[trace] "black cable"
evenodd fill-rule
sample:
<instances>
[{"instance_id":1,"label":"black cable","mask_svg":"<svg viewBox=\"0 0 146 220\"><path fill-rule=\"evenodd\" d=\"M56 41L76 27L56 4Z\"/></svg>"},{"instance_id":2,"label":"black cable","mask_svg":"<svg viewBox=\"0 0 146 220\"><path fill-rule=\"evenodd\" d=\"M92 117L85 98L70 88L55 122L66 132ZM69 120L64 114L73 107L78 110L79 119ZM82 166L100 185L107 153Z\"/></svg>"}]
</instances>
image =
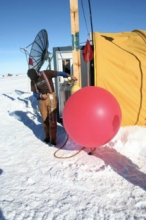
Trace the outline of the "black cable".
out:
<instances>
[{"instance_id":1,"label":"black cable","mask_svg":"<svg viewBox=\"0 0 146 220\"><path fill-rule=\"evenodd\" d=\"M90 62L90 85L94 86L94 79L95 81L94 76L94 60L93 58ZM92 16L91 7L90 0L88 0L89 7L90 17L91 30L92 40L92 48L94 52L94 48L93 33L93 27Z\"/></svg>"},{"instance_id":2,"label":"black cable","mask_svg":"<svg viewBox=\"0 0 146 220\"><path fill-rule=\"evenodd\" d=\"M92 16L91 7L90 0L88 0L89 7L90 17L91 28L92 40L92 46L93 44L93 27Z\"/></svg>"},{"instance_id":3,"label":"black cable","mask_svg":"<svg viewBox=\"0 0 146 220\"><path fill-rule=\"evenodd\" d=\"M83 1L81 0L81 3L84 17L86 27L87 31L87 32L90 38L90 36L88 28L86 19L85 14L83 3Z\"/></svg>"}]
</instances>

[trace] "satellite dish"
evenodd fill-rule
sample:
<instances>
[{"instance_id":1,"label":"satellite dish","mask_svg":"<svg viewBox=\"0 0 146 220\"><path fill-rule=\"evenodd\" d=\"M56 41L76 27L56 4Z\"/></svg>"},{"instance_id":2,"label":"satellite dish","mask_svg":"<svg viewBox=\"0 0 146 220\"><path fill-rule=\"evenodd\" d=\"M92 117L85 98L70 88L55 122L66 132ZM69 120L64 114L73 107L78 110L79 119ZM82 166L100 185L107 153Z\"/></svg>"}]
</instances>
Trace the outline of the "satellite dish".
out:
<instances>
[{"instance_id":1,"label":"satellite dish","mask_svg":"<svg viewBox=\"0 0 146 220\"><path fill-rule=\"evenodd\" d=\"M43 30L40 31L35 38L33 43L32 44L32 45L29 56L29 63L28 61L29 69L31 69L32 68L38 71L39 71L42 66L44 63L44 61L48 59L48 54L49 56L48 49L48 36L47 31L43 29Z\"/></svg>"},{"instance_id":2,"label":"satellite dish","mask_svg":"<svg viewBox=\"0 0 146 220\"><path fill-rule=\"evenodd\" d=\"M28 54L29 58L27 60L28 64L28 68L31 69L33 68L34 69L38 71L40 70L45 61L49 59L49 55L50 53L48 51L49 42L48 41L48 35L46 30L44 29L42 29L36 36L34 40L31 44L24 48L19 48L22 49L23 49L26 55L26 59ZM27 50L27 49L30 45L31 47L29 54Z\"/></svg>"}]
</instances>

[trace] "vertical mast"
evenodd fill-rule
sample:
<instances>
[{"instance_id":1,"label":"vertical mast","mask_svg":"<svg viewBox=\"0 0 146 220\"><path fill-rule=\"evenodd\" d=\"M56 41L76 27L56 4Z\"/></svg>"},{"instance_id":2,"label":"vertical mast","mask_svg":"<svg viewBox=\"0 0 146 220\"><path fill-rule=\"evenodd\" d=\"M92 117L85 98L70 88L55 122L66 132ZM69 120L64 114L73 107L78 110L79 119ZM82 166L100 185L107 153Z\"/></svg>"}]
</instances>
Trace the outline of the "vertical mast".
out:
<instances>
[{"instance_id":1,"label":"vertical mast","mask_svg":"<svg viewBox=\"0 0 146 220\"><path fill-rule=\"evenodd\" d=\"M70 9L71 23L71 27L72 41L72 45L73 61L73 75L78 79L76 83L81 89L81 64L80 53L79 36L79 25L78 4L78 0L70 0Z\"/></svg>"}]
</instances>

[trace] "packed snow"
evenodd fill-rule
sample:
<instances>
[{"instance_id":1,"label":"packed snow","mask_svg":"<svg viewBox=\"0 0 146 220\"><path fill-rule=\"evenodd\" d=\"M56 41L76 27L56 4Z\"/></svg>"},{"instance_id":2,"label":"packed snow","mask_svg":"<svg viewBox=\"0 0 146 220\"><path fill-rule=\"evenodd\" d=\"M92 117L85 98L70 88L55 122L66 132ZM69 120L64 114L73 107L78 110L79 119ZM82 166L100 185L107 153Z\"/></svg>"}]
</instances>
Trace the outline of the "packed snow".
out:
<instances>
[{"instance_id":1,"label":"packed snow","mask_svg":"<svg viewBox=\"0 0 146 220\"><path fill-rule=\"evenodd\" d=\"M135 219L142 220L146 220L146 126L133 126L121 127L117 135L106 145L96 148L92 155L87 154L92 150L77 144L68 137L62 124L58 123L57 134L57 147L50 147L43 142L44 136L42 125L42 120L38 108L37 100L32 95L29 88L29 81L26 75L9 76L0 76L0 162L0 220L131 220Z\"/></svg>"}]
</instances>

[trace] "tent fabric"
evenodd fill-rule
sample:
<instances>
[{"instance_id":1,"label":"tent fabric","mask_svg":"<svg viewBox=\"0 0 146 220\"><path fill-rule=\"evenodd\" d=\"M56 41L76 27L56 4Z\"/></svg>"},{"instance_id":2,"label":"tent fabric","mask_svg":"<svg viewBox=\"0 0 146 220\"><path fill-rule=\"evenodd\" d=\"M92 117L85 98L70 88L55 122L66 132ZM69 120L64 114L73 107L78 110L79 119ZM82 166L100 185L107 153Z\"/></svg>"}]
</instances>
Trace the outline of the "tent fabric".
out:
<instances>
[{"instance_id":1,"label":"tent fabric","mask_svg":"<svg viewBox=\"0 0 146 220\"><path fill-rule=\"evenodd\" d=\"M146 125L146 31L139 30L135 30L131 32L111 33L104 33L94 32L94 81L95 79L94 85L106 89L114 95L120 105L122 112L122 126L135 125Z\"/></svg>"}]
</instances>

